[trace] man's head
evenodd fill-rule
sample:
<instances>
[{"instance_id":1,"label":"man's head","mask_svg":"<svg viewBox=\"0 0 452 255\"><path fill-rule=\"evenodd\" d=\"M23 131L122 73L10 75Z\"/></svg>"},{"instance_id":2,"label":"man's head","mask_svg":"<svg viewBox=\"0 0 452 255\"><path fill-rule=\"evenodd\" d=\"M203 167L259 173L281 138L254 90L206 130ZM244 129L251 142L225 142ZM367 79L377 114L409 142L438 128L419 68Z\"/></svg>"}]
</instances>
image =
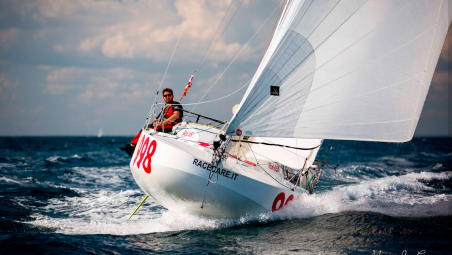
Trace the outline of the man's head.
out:
<instances>
[{"instance_id":1,"label":"man's head","mask_svg":"<svg viewBox=\"0 0 452 255\"><path fill-rule=\"evenodd\" d=\"M168 103L172 102L174 97L173 92L170 88L165 88L163 91L163 98L166 103Z\"/></svg>"}]
</instances>

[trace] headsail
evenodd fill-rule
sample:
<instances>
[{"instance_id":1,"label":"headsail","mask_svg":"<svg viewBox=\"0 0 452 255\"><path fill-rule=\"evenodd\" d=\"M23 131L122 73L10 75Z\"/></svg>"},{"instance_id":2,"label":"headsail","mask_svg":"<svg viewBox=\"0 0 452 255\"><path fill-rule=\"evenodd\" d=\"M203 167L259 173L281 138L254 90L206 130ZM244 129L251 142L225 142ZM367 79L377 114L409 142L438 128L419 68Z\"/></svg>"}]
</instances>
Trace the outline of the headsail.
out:
<instances>
[{"instance_id":1,"label":"headsail","mask_svg":"<svg viewBox=\"0 0 452 255\"><path fill-rule=\"evenodd\" d=\"M232 135L239 129L246 135L268 137L320 138L334 139L386 141L401 142L411 140L419 118L452 16L452 3L447 0L360 0L350 1L328 0L321 1L307 0L288 0L279 21L272 41L241 103L238 111L228 128L227 134Z\"/></svg>"}]
</instances>

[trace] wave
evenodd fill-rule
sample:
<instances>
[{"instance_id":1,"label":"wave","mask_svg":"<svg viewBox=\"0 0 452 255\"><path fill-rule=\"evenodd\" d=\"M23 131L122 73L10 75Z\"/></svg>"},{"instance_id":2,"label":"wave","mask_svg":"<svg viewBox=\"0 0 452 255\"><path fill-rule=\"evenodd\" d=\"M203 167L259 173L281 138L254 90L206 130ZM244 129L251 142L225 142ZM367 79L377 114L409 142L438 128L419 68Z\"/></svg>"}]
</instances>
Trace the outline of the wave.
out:
<instances>
[{"instance_id":1,"label":"wave","mask_svg":"<svg viewBox=\"0 0 452 255\"><path fill-rule=\"evenodd\" d=\"M427 182L442 180L449 180L452 176L451 172L443 173L420 172L397 176L388 176L377 179L365 180L360 183L343 185L314 195L302 195L275 213L252 215L238 219L213 219L178 213L171 212L158 205L150 198L129 221L128 218L140 201L143 193L139 190L130 190L121 192L101 190L97 191L77 190L80 196L50 199L44 211L33 215L34 220L27 223L37 226L52 228L58 233L73 235L90 234L130 235L185 230L209 230L234 226L257 222L263 223L276 220L309 218L332 213L339 213L349 211L370 211L398 217L420 217L450 215L450 203L452 199L452 195L444 194L431 194L434 190ZM51 214L60 216L55 219Z\"/></svg>"},{"instance_id":2,"label":"wave","mask_svg":"<svg viewBox=\"0 0 452 255\"><path fill-rule=\"evenodd\" d=\"M392 216L411 217L424 217L446 215L451 215L450 204L452 200L452 195L444 194L432 194L435 189L425 183L429 181L440 180L447 180L451 178L451 173L440 173L423 172L419 173L411 173L400 176L390 176L377 179L367 180L357 184L336 187L329 191L323 193L311 195L304 195L295 200L275 213L276 217L287 219L312 217L330 213L338 213L346 211L367 211L380 213Z\"/></svg>"},{"instance_id":3,"label":"wave","mask_svg":"<svg viewBox=\"0 0 452 255\"><path fill-rule=\"evenodd\" d=\"M71 197L63 200L55 199L51 199L49 204L45 208L45 212L32 215L34 220L27 223L37 226L55 229L57 233L72 235L87 234L105 234L120 235L143 234L159 232L199 229L215 229L224 224L222 220L212 219L208 219L187 214L183 214L170 212L158 205L150 199L136 213L130 221L128 218L140 201L142 193L139 189L118 192L100 191L99 193L85 192L84 196L80 197ZM61 215L57 219L46 214L51 213ZM225 220L232 223L235 220Z\"/></svg>"}]
</instances>

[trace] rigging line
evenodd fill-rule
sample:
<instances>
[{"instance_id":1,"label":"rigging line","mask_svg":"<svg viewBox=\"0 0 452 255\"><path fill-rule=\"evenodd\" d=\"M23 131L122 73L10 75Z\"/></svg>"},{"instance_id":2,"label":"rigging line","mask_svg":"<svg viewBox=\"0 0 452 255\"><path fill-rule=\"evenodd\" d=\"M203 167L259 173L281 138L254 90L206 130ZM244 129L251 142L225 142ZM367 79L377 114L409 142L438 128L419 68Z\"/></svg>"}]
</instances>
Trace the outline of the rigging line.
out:
<instances>
[{"instance_id":1,"label":"rigging line","mask_svg":"<svg viewBox=\"0 0 452 255\"><path fill-rule=\"evenodd\" d=\"M364 36L359 40L354 43L353 45L355 44L359 41L365 37L377 28L382 24L386 22L388 20L394 17L399 12L404 9L409 5L412 3L411 1L411 3L405 6L395 14L381 23L375 28ZM341 52L327 62L323 64L323 65L316 69L317 70L324 66L330 61L339 55L343 52L345 51L345 50ZM303 78L302 77L299 81L303 80L311 75L313 73L311 73L309 74ZM329 83L326 84L314 90L310 91L311 92L315 91L320 88L329 84ZM324 43L331 35L323 41L316 49ZM282 80L286 78L288 76L286 75ZM361 69L359 68L354 71ZM360 9L362 7L361 5ZM349 47L351 47L350 45ZM342 78L341 76L340 78Z\"/></svg>"},{"instance_id":2,"label":"rigging line","mask_svg":"<svg viewBox=\"0 0 452 255\"><path fill-rule=\"evenodd\" d=\"M241 53L244 49L256 35L261 29L269 19L279 7L280 4L279 4L270 15L264 22L261 26L254 34L249 40L242 48L239 52L231 62L226 68L220 75L217 79L210 87L205 93L199 101L200 102L212 88L218 81L222 76L228 69ZM195 106L191 111L192 113L194 109L195 109L197 105L195 105Z\"/></svg>"},{"instance_id":3,"label":"rigging line","mask_svg":"<svg viewBox=\"0 0 452 255\"><path fill-rule=\"evenodd\" d=\"M306 39L307 40L314 31L315 33L316 28L324 21L337 5L341 0L339 0L331 9L325 17L321 20L319 25L316 26L311 33ZM306 9L302 16L298 19L297 24L293 27L298 27L299 24L303 19L310 8L314 1L312 0L309 5ZM296 38L296 36L293 36L289 35L290 38L285 39L288 41L291 40L287 45L289 45L289 47ZM280 54L274 62L276 63L280 60L283 55L284 54ZM269 73L270 69L269 67L261 76L262 78L265 74L265 76ZM297 48L298 49L293 52L297 52L299 48L303 45L304 45L304 41L303 44ZM272 78L277 75L275 74Z\"/></svg>"},{"instance_id":4,"label":"rigging line","mask_svg":"<svg viewBox=\"0 0 452 255\"><path fill-rule=\"evenodd\" d=\"M289 146L278 144L262 142L258 142L246 141L244 140L240 142L242 142L246 143L259 144L271 146L276 146L288 148L292 149L305 150L312 150L317 148L321 146L321 145L316 146L311 148L302 148ZM230 141L236 142L240 141L238 140L232 140Z\"/></svg>"},{"instance_id":5,"label":"rigging line","mask_svg":"<svg viewBox=\"0 0 452 255\"><path fill-rule=\"evenodd\" d=\"M342 0L339 0L331 9L328 13L319 23L306 38L306 39L294 52L289 59L290 60L301 47L305 44L314 32L316 32L318 27L320 27L329 16L336 8L337 6L341 1ZM330 37L340 28L360 9L369 1L367 1L364 3L358 8L354 11L352 15L351 15L344 21L323 41L316 47L316 49L314 50L307 56L300 62L302 62L308 58L317 49ZM284 68L288 62L287 62L283 65L282 65L278 72ZM274 74L270 81L272 81L276 75L277 72L275 72L275 76ZM280 80L284 80L292 71L287 75L283 78ZM278 59L279 60L283 55L284 54L281 54ZM291 41L295 40L295 38ZM272 66L276 65L276 63ZM299 66L298 64L297 67Z\"/></svg>"},{"instance_id":6,"label":"rigging line","mask_svg":"<svg viewBox=\"0 0 452 255\"><path fill-rule=\"evenodd\" d=\"M353 14L349 16L345 21L343 21L341 25L337 27L333 33L332 33L314 49L296 66L284 77L280 79L282 81L288 77L294 70L310 56L329 38L344 24L352 17L354 13L356 13L365 3L355 10ZM308 39L317 29L325 20L341 1L342 0L339 0L331 9L328 13L312 31L303 43L294 52L289 58L289 61L305 43ZM266 71L261 77L265 76L270 75L269 71L271 71L270 66ZM275 59L273 67L279 60L285 54L281 54L278 56L278 60L276 60ZM271 77L269 82L272 82L275 77L277 77L277 72L273 71L275 74ZM249 111L257 106L259 102L256 103L256 104L251 107ZM292 40L288 45L289 45L294 41L296 37L294 36ZM279 72L288 62L287 62L277 71ZM304 14L306 14L308 10L312 3L311 1L311 3ZM300 18L300 19L295 27L297 27L302 18ZM264 103L263 102L259 108L259 109L264 105L265 105L265 101ZM305 78L309 77L310 73L307 77L306 75ZM257 95L254 97L256 98L259 96ZM269 100L267 98L266 102ZM315 72L315 71L311 73L311 74ZM265 79L266 81L266 78L262 78ZM368 2L367 0L366 3Z\"/></svg>"},{"instance_id":7,"label":"rigging line","mask_svg":"<svg viewBox=\"0 0 452 255\"><path fill-rule=\"evenodd\" d=\"M280 182L276 179L263 168L261 168L263 167L259 164L256 165L258 166L269 176L278 183L284 187L285 187L291 190L291 189L292 188L288 187ZM256 162L257 160L252 149L250 147L250 150L253 154L254 158L255 156Z\"/></svg>"},{"instance_id":8,"label":"rigging line","mask_svg":"<svg viewBox=\"0 0 452 255\"><path fill-rule=\"evenodd\" d=\"M234 92L230 94L217 99L201 102L195 103L180 104L180 103L177 105L195 105L200 104L209 103L221 100L230 96L236 93L246 87L251 81L251 79L247 82L240 88ZM162 104L162 105L166 103L155 103L158 104Z\"/></svg>"},{"instance_id":9,"label":"rigging line","mask_svg":"<svg viewBox=\"0 0 452 255\"><path fill-rule=\"evenodd\" d=\"M328 148L328 149L326 157L324 161L326 163L331 151L332 151L334 144L335 141L333 140L331 144L329 141Z\"/></svg>"},{"instance_id":10,"label":"rigging line","mask_svg":"<svg viewBox=\"0 0 452 255\"><path fill-rule=\"evenodd\" d=\"M285 165L272 159L265 156L256 152L253 152L254 155L254 153L260 156L269 160L270 161L272 161L285 166ZM298 157L304 158L303 159L308 161L312 163L314 163L315 159L314 160L308 159L308 158L301 155L297 155L296 153L297 158ZM289 167L292 169L296 170L295 168ZM250 149L251 151L251 146Z\"/></svg>"},{"instance_id":11,"label":"rigging line","mask_svg":"<svg viewBox=\"0 0 452 255\"><path fill-rule=\"evenodd\" d=\"M173 57L178 45L186 23L186 21L184 21L182 27L180 34L175 47L173 51L170 59L164 74L163 76L160 84L154 99L153 104L155 104L157 98L158 92L159 92L162 85L165 77L170 65L173 58ZM148 115L148 119L152 109L152 107L149 114ZM147 125L147 122L146 123Z\"/></svg>"},{"instance_id":12,"label":"rigging line","mask_svg":"<svg viewBox=\"0 0 452 255\"><path fill-rule=\"evenodd\" d=\"M159 134L159 132L157 132L151 135L150 133L148 133L146 134L153 136L153 135L158 136L159 136L165 140L165 142L166 142L189 154L195 158L198 158L193 154L189 152L191 151L186 150L183 148L174 143L173 143L168 139L171 139L178 140L172 137L166 136L162 136L164 135Z\"/></svg>"},{"instance_id":13,"label":"rigging line","mask_svg":"<svg viewBox=\"0 0 452 255\"><path fill-rule=\"evenodd\" d=\"M340 146L338 156L338 163L336 164L339 164L340 163L341 153L343 145L343 141L340 141Z\"/></svg>"},{"instance_id":14,"label":"rigging line","mask_svg":"<svg viewBox=\"0 0 452 255\"><path fill-rule=\"evenodd\" d=\"M297 48L289 59L300 49L312 34L323 22L333 10L341 0L339 0L331 9L326 16L322 19L317 27L313 29L313 30L310 35L306 38L305 42ZM296 26L294 27L297 27L303 18L304 16L308 11L314 1L311 1L311 2L302 16L298 21ZM281 54L277 57L278 59L274 61L275 65L281 59L284 54ZM288 43L289 47L296 38L296 36L292 36L291 41L292 42ZM265 71L264 75L270 74L269 73L270 67ZM279 72L285 65L284 65L277 71ZM275 74L271 79L273 79L276 75L276 71ZM290 38L286 39L289 40L289 39Z\"/></svg>"},{"instance_id":15,"label":"rigging line","mask_svg":"<svg viewBox=\"0 0 452 255\"><path fill-rule=\"evenodd\" d=\"M308 158L301 155L299 155L294 152L290 151L287 149L281 148L288 151L289 152L294 153L298 160L298 157L302 158L309 161L309 162L314 163L314 162L316 159L313 160L309 159ZM254 152L258 155L271 161L275 161L276 163L276 161L263 155L256 152ZM284 165L284 164L278 162L279 164ZM251 151L251 146L249 147L250 149ZM319 146L322 145L321 143Z\"/></svg>"},{"instance_id":16,"label":"rigging line","mask_svg":"<svg viewBox=\"0 0 452 255\"><path fill-rule=\"evenodd\" d=\"M246 158L244 159L248 161L248 157L247 159L245 152L244 154L243 149L244 145L243 147L240 143L239 146L240 151L243 155L244 158ZM248 149L251 150L251 148ZM238 156L240 157L239 154ZM257 163L257 158L256 161Z\"/></svg>"},{"instance_id":17,"label":"rigging line","mask_svg":"<svg viewBox=\"0 0 452 255\"><path fill-rule=\"evenodd\" d=\"M338 162L338 165L343 163L348 157L349 155L353 153L355 149L352 149L351 152L349 152L345 158L340 162Z\"/></svg>"},{"instance_id":18,"label":"rigging line","mask_svg":"<svg viewBox=\"0 0 452 255\"><path fill-rule=\"evenodd\" d=\"M276 20L275 19L275 23L269 38L267 42L266 46L263 52L260 60L258 65L257 66L255 73L256 73L261 63L264 56L267 51L270 44L273 38L275 30L277 24L282 11L284 7L284 2L285 4L286 0L283 0L283 5L281 7L280 11Z\"/></svg>"},{"instance_id":19,"label":"rigging line","mask_svg":"<svg viewBox=\"0 0 452 255\"><path fill-rule=\"evenodd\" d=\"M301 165L302 165L299 159L299 157L301 157L306 159L308 158L301 155L299 155L299 154L289 150L290 149L283 148L282 149L295 155L296 158L300 166L301 169ZM319 146L317 147L320 147L323 143L323 138L320 142ZM313 162L317 159L314 158L314 161L310 159L308 159L311 163L315 163ZM262 137L260 138L264 140L266 140L264 141L270 142L270 141Z\"/></svg>"},{"instance_id":20,"label":"rigging line","mask_svg":"<svg viewBox=\"0 0 452 255\"><path fill-rule=\"evenodd\" d=\"M158 91L159 91L162 85L167 72L172 61L174 54L176 50L182 34L186 23L186 21L184 21L179 37L175 47L172 53L171 57L164 74L161 82L159 86ZM157 97L157 96L158 95L154 96ZM154 101L155 103L155 98Z\"/></svg>"},{"instance_id":21,"label":"rigging line","mask_svg":"<svg viewBox=\"0 0 452 255\"><path fill-rule=\"evenodd\" d=\"M234 17L239 9L243 2L243 0L240 3L240 4L229 21L222 33L217 40L214 46L213 46L205 60L203 62L199 69L198 71L197 69L198 74L207 60L214 49L224 33L228 27ZM197 74L195 74L194 76L195 78Z\"/></svg>"},{"instance_id":22,"label":"rigging line","mask_svg":"<svg viewBox=\"0 0 452 255\"><path fill-rule=\"evenodd\" d=\"M196 134L200 134L202 132L209 132L208 130L212 129L216 129L216 127L212 127L207 129L197 131L193 131L195 135ZM188 141L196 143L197 142L195 142L192 140L186 140ZM173 139L180 139L180 137L176 138ZM213 142L213 138L212 140L209 141L212 142ZM211 145L210 142L209 145Z\"/></svg>"},{"instance_id":23,"label":"rigging line","mask_svg":"<svg viewBox=\"0 0 452 255\"><path fill-rule=\"evenodd\" d=\"M256 112L260 110L265 104L268 100L267 99L264 103L260 100L257 102L243 111L249 110L243 115L245 115L248 113L253 109L257 107L259 107L259 108ZM271 69L269 66L268 68L263 70L261 74L259 79L266 80L266 77L270 75L269 73ZM314 1L311 1L309 5L306 9L302 16L300 18L295 26L296 27L298 26L305 16ZM289 41L291 42L286 44L290 46L292 43L296 38L296 36L289 35L289 37L285 40L287 41L291 40ZM276 63L280 60L283 55L284 54L280 54L280 55L275 57L274 63ZM251 93L251 90L247 97L250 97L250 95L254 95L254 99L259 98L257 97L261 94ZM338 1L328 13L332 13L330 12L336 7L339 2ZM294 51L294 53L289 59L295 54L302 45L304 45L304 41L303 44L298 47L298 49ZM285 79L288 75L292 73L292 71L285 76L281 81ZM308 37L312 34L319 25L311 32L311 33ZM328 15L326 15L323 20L319 23L322 23ZM276 75L276 71L275 74L271 79L273 79ZM256 88L253 92L258 92ZM262 83L259 85L256 86L258 86L262 85ZM258 106L259 104L260 102L260 106ZM257 84L257 80L256 83Z\"/></svg>"},{"instance_id":24,"label":"rigging line","mask_svg":"<svg viewBox=\"0 0 452 255\"><path fill-rule=\"evenodd\" d=\"M223 18L218 27L216 31L204 53L198 64L195 69L194 73L196 74L197 71L199 66L204 58L204 57L211 45L216 35L222 24L230 9L232 5L235 0L232 0L232 1L227 10L227 11L223 17Z\"/></svg>"},{"instance_id":25,"label":"rigging line","mask_svg":"<svg viewBox=\"0 0 452 255\"><path fill-rule=\"evenodd\" d=\"M306 9L302 16L299 19L296 25L294 26L297 27L298 25L305 16L311 6L313 2L312 0L309 5ZM267 74L268 70L263 70L266 72L262 74L261 73L261 78L262 76ZM295 37L293 37L290 43L289 44L289 45L292 44L292 43L295 39ZM258 104L256 104L250 109L255 108L253 107L257 105ZM250 93L247 95L251 95L251 90ZM280 58L279 56L278 60ZM294 18L296 18L295 16ZM288 38L287 40L289 40ZM256 82L257 84L257 81Z\"/></svg>"}]
</instances>

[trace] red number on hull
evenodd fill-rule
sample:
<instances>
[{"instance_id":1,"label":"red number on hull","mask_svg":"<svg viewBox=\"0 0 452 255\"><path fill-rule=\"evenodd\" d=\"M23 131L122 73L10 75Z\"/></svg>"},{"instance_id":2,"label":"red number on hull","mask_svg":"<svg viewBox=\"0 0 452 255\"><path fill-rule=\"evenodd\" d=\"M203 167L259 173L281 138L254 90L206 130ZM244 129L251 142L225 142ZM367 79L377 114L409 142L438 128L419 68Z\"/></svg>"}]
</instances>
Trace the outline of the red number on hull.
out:
<instances>
[{"instance_id":1,"label":"red number on hull","mask_svg":"<svg viewBox=\"0 0 452 255\"><path fill-rule=\"evenodd\" d=\"M151 159L155 152L156 148L156 140L154 140L149 144L148 154L145 159L143 163L143 168L146 173L150 174L151 172ZM146 161L147 159L147 163L146 165Z\"/></svg>"},{"instance_id":2,"label":"red number on hull","mask_svg":"<svg viewBox=\"0 0 452 255\"><path fill-rule=\"evenodd\" d=\"M150 174L151 172L151 159L155 152L156 148L157 145L156 140L152 140L149 144L149 137L148 137L143 141L141 142L138 148L138 150L135 158L133 164L134 165L136 164L137 168L141 168L140 167L143 162L143 168L146 173Z\"/></svg>"},{"instance_id":3,"label":"red number on hull","mask_svg":"<svg viewBox=\"0 0 452 255\"><path fill-rule=\"evenodd\" d=\"M287 199L285 203L284 204L285 198L285 194L284 192L280 192L276 197L272 205L272 212L276 211L280 209L290 201L292 201L294 198L295 197L291 194Z\"/></svg>"}]
</instances>

